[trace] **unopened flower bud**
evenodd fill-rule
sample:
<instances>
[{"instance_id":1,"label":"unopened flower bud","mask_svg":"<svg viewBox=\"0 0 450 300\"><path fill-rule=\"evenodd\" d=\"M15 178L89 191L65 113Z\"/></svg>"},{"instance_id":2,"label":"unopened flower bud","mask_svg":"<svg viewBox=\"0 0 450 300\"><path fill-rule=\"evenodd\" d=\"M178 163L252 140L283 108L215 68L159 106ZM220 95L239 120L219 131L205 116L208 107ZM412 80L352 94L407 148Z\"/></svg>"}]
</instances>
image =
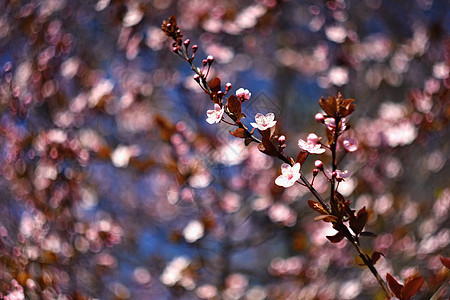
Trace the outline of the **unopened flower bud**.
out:
<instances>
[{"instance_id":1,"label":"unopened flower bud","mask_svg":"<svg viewBox=\"0 0 450 300\"><path fill-rule=\"evenodd\" d=\"M184 43L185 47L188 47L190 43L190 39L186 39L183 43Z\"/></svg>"},{"instance_id":2,"label":"unopened flower bud","mask_svg":"<svg viewBox=\"0 0 450 300\"><path fill-rule=\"evenodd\" d=\"M313 133L312 133L308 135L307 140L308 143L315 145L319 142L319 139L317 135Z\"/></svg>"},{"instance_id":3,"label":"unopened flower bud","mask_svg":"<svg viewBox=\"0 0 450 300\"><path fill-rule=\"evenodd\" d=\"M223 96L223 92L222 91L218 91L217 93L218 97L222 97Z\"/></svg>"},{"instance_id":4,"label":"unopened flower bud","mask_svg":"<svg viewBox=\"0 0 450 300\"><path fill-rule=\"evenodd\" d=\"M316 160L315 163L315 167L320 170L323 170L323 162L320 160Z\"/></svg>"},{"instance_id":5,"label":"unopened flower bud","mask_svg":"<svg viewBox=\"0 0 450 300\"><path fill-rule=\"evenodd\" d=\"M335 171L333 172L332 172L331 176L332 174L332 178L336 178L337 176L337 172Z\"/></svg>"},{"instance_id":6,"label":"unopened flower bud","mask_svg":"<svg viewBox=\"0 0 450 300\"><path fill-rule=\"evenodd\" d=\"M319 169L313 169L313 175L314 177L318 175L319 171Z\"/></svg>"},{"instance_id":7,"label":"unopened flower bud","mask_svg":"<svg viewBox=\"0 0 450 300\"><path fill-rule=\"evenodd\" d=\"M323 123L325 118L324 117L322 113L317 113L315 116L316 121L320 123Z\"/></svg>"},{"instance_id":8,"label":"unopened flower bud","mask_svg":"<svg viewBox=\"0 0 450 300\"><path fill-rule=\"evenodd\" d=\"M194 74L194 80L197 82L201 81L200 80L200 76L196 74L195 76Z\"/></svg>"},{"instance_id":9,"label":"unopened flower bud","mask_svg":"<svg viewBox=\"0 0 450 300\"><path fill-rule=\"evenodd\" d=\"M195 53L197 51L198 47L198 45L193 45L192 47L192 51Z\"/></svg>"},{"instance_id":10,"label":"unopened flower bud","mask_svg":"<svg viewBox=\"0 0 450 300\"><path fill-rule=\"evenodd\" d=\"M178 53L178 47L173 47L172 51L175 53Z\"/></svg>"},{"instance_id":11,"label":"unopened flower bud","mask_svg":"<svg viewBox=\"0 0 450 300\"><path fill-rule=\"evenodd\" d=\"M207 60L205 59L203 60L202 61L202 65L205 66L206 66L207 62Z\"/></svg>"},{"instance_id":12,"label":"unopened flower bud","mask_svg":"<svg viewBox=\"0 0 450 300\"><path fill-rule=\"evenodd\" d=\"M210 54L207 58L207 62L210 64L212 64L214 60L214 57L211 55Z\"/></svg>"},{"instance_id":13,"label":"unopened flower bud","mask_svg":"<svg viewBox=\"0 0 450 300\"><path fill-rule=\"evenodd\" d=\"M228 82L225 87L226 88L226 92L230 90L232 86L232 84Z\"/></svg>"},{"instance_id":14,"label":"unopened flower bud","mask_svg":"<svg viewBox=\"0 0 450 300\"><path fill-rule=\"evenodd\" d=\"M278 142L281 144L282 144L286 141L286 137L283 135L282 135L278 138Z\"/></svg>"},{"instance_id":15,"label":"unopened flower bud","mask_svg":"<svg viewBox=\"0 0 450 300\"><path fill-rule=\"evenodd\" d=\"M167 23L166 26L167 29L170 29L172 27L171 23Z\"/></svg>"}]
</instances>

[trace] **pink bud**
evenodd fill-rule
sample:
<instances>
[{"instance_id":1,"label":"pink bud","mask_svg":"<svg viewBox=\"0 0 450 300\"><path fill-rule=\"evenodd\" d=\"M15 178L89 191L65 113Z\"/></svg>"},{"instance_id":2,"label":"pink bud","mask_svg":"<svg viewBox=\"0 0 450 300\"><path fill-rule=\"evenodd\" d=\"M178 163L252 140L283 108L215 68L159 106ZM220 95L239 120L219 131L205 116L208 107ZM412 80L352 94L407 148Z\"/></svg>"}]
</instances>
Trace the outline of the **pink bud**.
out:
<instances>
[{"instance_id":1,"label":"pink bud","mask_svg":"<svg viewBox=\"0 0 450 300\"><path fill-rule=\"evenodd\" d=\"M202 60L202 65L205 66L206 66L207 62L208 63L206 59Z\"/></svg>"},{"instance_id":2,"label":"pink bud","mask_svg":"<svg viewBox=\"0 0 450 300\"><path fill-rule=\"evenodd\" d=\"M313 169L313 175L314 177L318 175L319 171L318 169Z\"/></svg>"},{"instance_id":3,"label":"pink bud","mask_svg":"<svg viewBox=\"0 0 450 300\"><path fill-rule=\"evenodd\" d=\"M315 145L319 142L319 139L317 135L313 133L312 133L308 135L307 140L308 143Z\"/></svg>"},{"instance_id":4,"label":"pink bud","mask_svg":"<svg viewBox=\"0 0 450 300\"><path fill-rule=\"evenodd\" d=\"M173 47L172 51L175 53L178 53L178 47Z\"/></svg>"},{"instance_id":5,"label":"pink bud","mask_svg":"<svg viewBox=\"0 0 450 300\"><path fill-rule=\"evenodd\" d=\"M316 160L315 163L315 167L320 170L323 170L323 162L320 160Z\"/></svg>"},{"instance_id":6,"label":"pink bud","mask_svg":"<svg viewBox=\"0 0 450 300\"><path fill-rule=\"evenodd\" d=\"M283 135L281 135L278 139L279 143L282 144L286 141L286 137Z\"/></svg>"},{"instance_id":7,"label":"pink bud","mask_svg":"<svg viewBox=\"0 0 450 300\"><path fill-rule=\"evenodd\" d=\"M186 124L182 121L181 121L177 123L176 126L176 130L179 132L183 132L186 128Z\"/></svg>"},{"instance_id":8,"label":"pink bud","mask_svg":"<svg viewBox=\"0 0 450 300\"><path fill-rule=\"evenodd\" d=\"M194 80L197 82L201 81L200 80L200 76L196 74L195 76L194 74Z\"/></svg>"},{"instance_id":9,"label":"pink bud","mask_svg":"<svg viewBox=\"0 0 450 300\"><path fill-rule=\"evenodd\" d=\"M190 39L187 39L183 42L186 47L188 47L190 43Z\"/></svg>"},{"instance_id":10,"label":"pink bud","mask_svg":"<svg viewBox=\"0 0 450 300\"><path fill-rule=\"evenodd\" d=\"M214 60L214 57L211 55L210 54L207 58L207 62L210 64L212 64Z\"/></svg>"},{"instance_id":11,"label":"pink bud","mask_svg":"<svg viewBox=\"0 0 450 300\"><path fill-rule=\"evenodd\" d=\"M336 178L337 176L337 172L335 171L333 172L332 172L331 176L332 174L332 178Z\"/></svg>"},{"instance_id":12,"label":"pink bud","mask_svg":"<svg viewBox=\"0 0 450 300\"><path fill-rule=\"evenodd\" d=\"M192 51L195 53L197 51L198 47L198 45L193 45L192 47Z\"/></svg>"},{"instance_id":13,"label":"pink bud","mask_svg":"<svg viewBox=\"0 0 450 300\"><path fill-rule=\"evenodd\" d=\"M228 82L225 87L227 92L228 91L231 89L232 85L232 84Z\"/></svg>"},{"instance_id":14,"label":"pink bud","mask_svg":"<svg viewBox=\"0 0 450 300\"><path fill-rule=\"evenodd\" d=\"M316 121L320 123L323 123L324 122L324 118L323 114L319 113L318 112L315 116Z\"/></svg>"}]
</instances>

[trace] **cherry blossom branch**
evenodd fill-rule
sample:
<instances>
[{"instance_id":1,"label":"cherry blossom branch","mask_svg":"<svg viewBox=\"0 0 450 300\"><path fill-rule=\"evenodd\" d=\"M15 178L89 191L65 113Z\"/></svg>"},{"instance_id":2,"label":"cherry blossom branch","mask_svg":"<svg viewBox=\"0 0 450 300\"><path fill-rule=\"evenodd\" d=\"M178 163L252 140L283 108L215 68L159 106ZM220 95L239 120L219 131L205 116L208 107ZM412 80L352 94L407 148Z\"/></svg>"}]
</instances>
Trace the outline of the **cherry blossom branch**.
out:
<instances>
[{"instance_id":1,"label":"cherry blossom branch","mask_svg":"<svg viewBox=\"0 0 450 300\"><path fill-rule=\"evenodd\" d=\"M194 78L203 90L214 103L214 110L208 110L206 121L211 124L222 121L239 128L230 133L235 137L244 138L246 146L251 142L256 142L260 151L269 156L275 157L284 162L281 168L281 175L276 178L275 184L287 188L297 183L306 186L318 202L307 201L311 208L321 214L316 220L330 222L337 231L336 236L326 236L332 243L336 243L345 238L353 245L361 258L377 280L388 298L392 298L392 294L374 266L382 253L374 252L371 257L365 253L360 246L358 236L362 234L368 219L368 214L364 207L356 213L349 208L350 201L346 201L342 195L337 191L336 183L343 180L345 173L338 170L337 153L337 142L339 137L347 128L345 124L345 118L355 110L354 99L344 99L339 92L338 97L320 98L319 103L326 115L316 114L316 120L326 125L328 142L332 158L332 169L330 178L325 175L330 181L331 188L330 195L330 207L326 204L323 198L306 178L300 170L301 166L310 154L321 154L326 151L315 134L309 134L307 141L299 140L300 152L295 160L283 154L285 137L275 135L275 126L277 122L273 113L269 113L265 115L258 113L255 117L256 123L251 123L252 127L257 128L262 137L261 141L239 120L245 116L241 111L241 104L250 98L251 93L241 88L236 92L236 96L232 95L226 98L227 102L223 104L223 98L231 88L231 84L227 83L225 92L221 91L220 79L216 78L208 82L207 78L214 59L211 55L202 61L203 69L194 66L193 60L198 47L195 44L192 48L193 55L189 56L188 47L190 43L188 39L182 42L180 30L176 24L176 17L171 17L168 22L164 21L162 27L166 34L174 39L173 52L185 59L196 74ZM316 165L313 180L320 170L324 172L323 165L320 161ZM225 112L235 123L231 124L222 118ZM278 139L278 147L273 144L274 139ZM363 235L374 235L369 232ZM349 226L343 223L349 221ZM352 228L353 234L348 228Z\"/></svg>"},{"instance_id":2,"label":"cherry blossom branch","mask_svg":"<svg viewBox=\"0 0 450 300\"><path fill-rule=\"evenodd\" d=\"M369 269L376 279L387 297L390 298L393 296L386 284L379 274L374 265L373 258L372 258L364 252L360 246L358 235L351 233L346 225L341 221L333 223L333 225L355 248L363 262ZM330 148L332 156L332 173L330 181L331 183L331 191L330 200L334 216L338 211L337 205L338 204L335 198L339 184L335 187L337 175L338 165L341 160L337 163L337 143L341 133L346 129L344 122L346 121L339 116L334 117L335 122L335 126L332 131L332 138Z\"/></svg>"},{"instance_id":3,"label":"cherry blossom branch","mask_svg":"<svg viewBox=\"0 0 450 300\"><path fill-rule=\"evenodd\" d=\"M358 253L359 257L361 258L363 262L369 269L376 279L383 290L385 294L388 299L392 298L394 296L390 291L388 287L384 281L379 274L374 265L372 262L372 258L366 254L365 253L360 246L358 237L354 236L343 223L340 224L345 231L345 236L348 241L352 244Z\"/></svg>"}]
</instances>

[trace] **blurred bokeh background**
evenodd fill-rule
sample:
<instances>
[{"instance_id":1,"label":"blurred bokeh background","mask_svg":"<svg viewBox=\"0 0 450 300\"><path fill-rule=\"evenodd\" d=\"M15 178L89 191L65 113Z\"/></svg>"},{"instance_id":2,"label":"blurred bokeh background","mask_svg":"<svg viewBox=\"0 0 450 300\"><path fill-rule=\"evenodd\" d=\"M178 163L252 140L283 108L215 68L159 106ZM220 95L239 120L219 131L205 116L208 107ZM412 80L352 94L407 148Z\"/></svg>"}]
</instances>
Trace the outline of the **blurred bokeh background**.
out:
<instances>
[{"instance_id":1,"label":"blurred bokeh background","mask_svg":"<svg viewBox=\"0 0 450 300\"><path fill-rule=\"evenodd\" d=\"M243 105L247 126L258 112L273 112L287 139L287 154L297 156L297 140L313 132L325 138L325 130L313 117L320 109L316 100L342 92L345 98L354 98L358 107L348 122L352 127L345 135L359 140L359 150L345 156L340 167L353 173L338 189L357 209L365 206L371 212L367 229L379 236L362 241L365 250L385 253L376 265L383 278L388 271L400 280L419 272L426 280L416 299L429 299L442 285L447 274L439 258L449 256L450 228L449 116L450 10L447 0L363 0L310 1L90 0L0 1L0 211L0 294L12 299L385 299L370 271L360 266L355 250L344 241L332 245L324 236L334 234L330 225L312 220L317 214L306 205L312 197L301 185L283 189L273 184L282 163L261 154L254 143L245 148L243 141L232 137L226 124L209 125L204 119L212 104L196 83L188 65L171 52L171 42L159 28L163 20L175 14L185 37L198 46L197 65L209 54L216 58L210 74L233 84L232 93L241 87L249 89L253 97ZM328 195L326 179L318 175L314 187ZM313 157L301 167L306 177L312 178ZM448 286L441 289L442 299L449 296ZM317 157L328 163L328 153Z\"/></svg>"}]
</instances>

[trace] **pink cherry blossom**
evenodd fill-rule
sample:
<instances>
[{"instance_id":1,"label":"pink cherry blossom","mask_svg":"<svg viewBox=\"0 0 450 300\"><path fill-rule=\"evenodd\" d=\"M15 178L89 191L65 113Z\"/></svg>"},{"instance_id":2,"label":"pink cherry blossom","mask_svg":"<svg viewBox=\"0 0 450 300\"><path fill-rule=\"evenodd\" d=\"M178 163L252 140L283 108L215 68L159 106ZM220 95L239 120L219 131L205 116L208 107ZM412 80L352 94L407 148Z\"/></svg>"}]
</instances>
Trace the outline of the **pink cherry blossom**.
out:
<instances>
[{"instance_id":1,"label":"pink cherry blossom","mask_svg":"<svg viewBox=\"0 0 450 300\"><path fill-rule=\"evenodd\" d=\"M299 148L311 154L321 154L327 151L323 148L321 148L321 144L319 144L319 140L318 136L313 133L312 133L310 134L309 134L306 141L299 139L298 144Z\"/></svg>"},{"instance_id":2,"label":"pink cherry blossom","mask_svg":"<svg viewBox=\"0 0 450 300\"><path fill-rule=\"evenodd\" d=\"M342 171L340 170L336 170L336 178L344 179L349 177L351 176L351 172L347 170Z\"/></svg>"},{"instance_id":3,"label":"pink cherry blossom","mask_svg":"<svg viewBox=\"0 0 450 300\"><path fill-rule=\"evenodd\" d=\"M295 183L300 177L300 169L301 167L300 163L295 163L292 167L288 164L284 163L281 167L281 170L282 174L276 178L275 183L276 185L281 186L286 188L290 187L295 184Z\"/></svg>"},{"instance_id":4,"label":"pink cherry blossom","mask_svg":"<svg viewBox=\"0 0 450 300\"><path fill-rule=\"evenodd\" d=\"M324 122L328 129L334 132L334 131L336 127L336 122L334 118L326 118ZM341 119L340 133L342 133L345 131L346 127L346 119L344 118Z\"/></svg>"},{"instance_id":5,"label":"pink cherry blossom","mask_svg":"<svg viewBox=\"0 0 450 300\"><path fill-rule=\"evenodd\" d=\"M319 140L318 136L316 134L312 133L310 133L307 138L307 142L314 145L318 144Z\"/></svg>"},{"instance_id":6,"label":"pink cherry blossom","mask_svg":"<svg viewBox=\"0 0 450 300\"><path fill-rule=\"evenodd\" d=\"M217 104L214 105L214 110L208 110L207 113L208 118L205 120L210 124L219 123L222 118L224 111L223 107L219 107L221 106Z\"/></svg>"},{"instance_id":7,"label":"pink cherry blossom","mask_svg":"<svg viewBox=\"0 0 450 300\"><path fill-rule=\"evenodd\" d=\"M333 177L333 173L335 173L334 176L338 181L341 181L351 176L351 172L347 170L342 171L337 169L335 172L332 172L328 170L327 172L330 177Z\"/></svg>"},{"instance_id":8,"label":"pink cherry blossom","mask_svg":"<svg viewBox=\"0 0 450 300\"><path fill-rule=\"evenodd\" d=\"M251 94L248 89L240 88L236 91L236 95L239 99L243 99L245 101L250 99L251 95Z\"/></svg>"},{"instance_id":9,"label":"pink cherry blossom","mask_svg":"<svg viewBox=\"0 0 450 300\"><path fill-rule=\"evenodd\" d=\"M347 152L353 152L357 150L358 148L358 142L352 138L346 138L348 139L344 139L342 143L344 147Z\"/></svg>"},{"instance_id":10,"label":"pink cherry blossom","mask_svg":"<svg viewBox=\"0 0 450 300\"><path fill-rule=\"evenodd\" d=\"M323 114L321 113L317 113L315 116L315 120L320 123L323 123L325 119Z\"/></svg>"},{"instance_id":11,"label":"pink cherry blossom","mask_svg":"<svg viewBox=\"0 0 450 300\"><path fill-rule=\"evenodd\" d=\"M263 131L274 126L276 126L275 125L277 121L274 121L275 116L273 113L269 113L264 116L263 114L259 113L257 115L256 113L255 119L256 123L250 123L253 127L257 128L262 131Z\"/></svg>"}]
</instances>

